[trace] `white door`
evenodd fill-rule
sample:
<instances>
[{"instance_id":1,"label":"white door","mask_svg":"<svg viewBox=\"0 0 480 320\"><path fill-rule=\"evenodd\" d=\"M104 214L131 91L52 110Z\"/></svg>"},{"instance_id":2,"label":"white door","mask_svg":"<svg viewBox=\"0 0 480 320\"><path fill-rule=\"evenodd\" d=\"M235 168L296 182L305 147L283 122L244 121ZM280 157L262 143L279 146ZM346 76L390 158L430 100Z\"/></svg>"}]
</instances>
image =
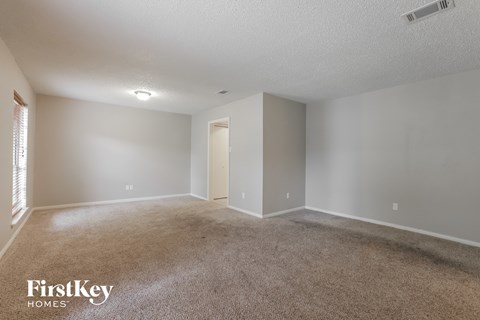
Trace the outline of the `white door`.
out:
<instances>
[{"instance_id":1,"label":"white door","mask_svg":"<svg viewBox=\"0 0 480 320\"><path fill-rule=\"evenodd\" d=\"M227 198L228 194L229 152L229 129L223 126L213 125L211 133L211 139L212 147L211 151L212 171L212 199Z\"/></svg>"}]
</instances>

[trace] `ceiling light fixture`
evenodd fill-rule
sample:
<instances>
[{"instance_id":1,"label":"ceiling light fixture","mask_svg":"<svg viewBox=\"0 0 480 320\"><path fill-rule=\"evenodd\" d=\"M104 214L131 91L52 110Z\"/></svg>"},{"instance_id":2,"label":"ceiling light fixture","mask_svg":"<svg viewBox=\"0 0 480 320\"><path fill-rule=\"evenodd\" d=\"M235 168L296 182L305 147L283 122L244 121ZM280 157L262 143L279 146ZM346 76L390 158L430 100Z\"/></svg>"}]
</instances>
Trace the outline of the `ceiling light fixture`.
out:
<instances>
[{"instance_id":1,"label":"ceiling light fixture","mask_svg":"<svg viewBox=\"0 0 480 320\"><path fill-rule=\"evenodd\" d=\"M134 92L138 99L142 101L146 101L149 100L152 94L149 92L145 91L141 91L139 90Z\"/></svg>"}]
</instances>

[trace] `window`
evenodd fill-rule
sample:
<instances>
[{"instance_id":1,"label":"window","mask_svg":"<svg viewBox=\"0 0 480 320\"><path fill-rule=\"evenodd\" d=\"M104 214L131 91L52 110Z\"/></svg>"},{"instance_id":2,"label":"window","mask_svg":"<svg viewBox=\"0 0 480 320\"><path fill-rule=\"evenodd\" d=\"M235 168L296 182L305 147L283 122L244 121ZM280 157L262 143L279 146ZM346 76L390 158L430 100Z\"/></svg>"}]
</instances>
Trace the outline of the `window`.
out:
<instances>
[{"instance_id":1,"label":"window","mask_svg":"<svg viewBox=\"0 0 480 320\"><path fill-rule=\"evenodd\" d=\"M12 214L15 215L25 210L26 206L27 180L27 152L28 112L27 105L16 91L14 93L14 101L15 105L14 107L13 130L13 185Z\"/></svg>"}]
</instances>

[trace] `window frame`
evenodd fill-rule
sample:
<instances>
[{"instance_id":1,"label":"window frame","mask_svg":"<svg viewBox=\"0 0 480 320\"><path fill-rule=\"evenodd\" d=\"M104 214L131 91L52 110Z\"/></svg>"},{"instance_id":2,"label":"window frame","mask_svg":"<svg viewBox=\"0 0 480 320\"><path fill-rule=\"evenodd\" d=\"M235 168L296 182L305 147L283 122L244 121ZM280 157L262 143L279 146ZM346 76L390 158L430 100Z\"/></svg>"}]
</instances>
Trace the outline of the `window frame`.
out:
<instances>
[{"instance_id":1,"label":"window frame","mask_svg":"<svg viewBox=\"0 0 480 320\"><path fill-rule=\"evenodd\" d=\"M14 221L19 219L28 209L27 204L27 193L28 161L28 106L19 94L15 90L14 93L13 127L12 164L12 216Z\"/></svg>"}]
</instances>

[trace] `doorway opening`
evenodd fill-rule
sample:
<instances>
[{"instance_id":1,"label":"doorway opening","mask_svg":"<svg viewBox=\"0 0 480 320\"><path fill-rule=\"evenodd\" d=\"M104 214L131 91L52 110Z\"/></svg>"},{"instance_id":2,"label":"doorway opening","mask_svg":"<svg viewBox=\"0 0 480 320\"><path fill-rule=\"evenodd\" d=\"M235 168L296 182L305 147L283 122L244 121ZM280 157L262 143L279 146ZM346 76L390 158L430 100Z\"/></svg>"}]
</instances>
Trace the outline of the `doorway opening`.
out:
<instances>
[{"instance_id":1,"label":"doorway opening","mask_svg":"<svg viewBox=\"0 0 480 320\"><path fill-rule=\"evenodd\" d=\"M229 118L224 118L208 122L208 140L209 144L208 151L208 183L207 188L208 196L208 200L212 200L225 205L226 207L228 204L229 190L229 167L230 145L229 141L230 131Z\"/></svg>"}]
</instances>

